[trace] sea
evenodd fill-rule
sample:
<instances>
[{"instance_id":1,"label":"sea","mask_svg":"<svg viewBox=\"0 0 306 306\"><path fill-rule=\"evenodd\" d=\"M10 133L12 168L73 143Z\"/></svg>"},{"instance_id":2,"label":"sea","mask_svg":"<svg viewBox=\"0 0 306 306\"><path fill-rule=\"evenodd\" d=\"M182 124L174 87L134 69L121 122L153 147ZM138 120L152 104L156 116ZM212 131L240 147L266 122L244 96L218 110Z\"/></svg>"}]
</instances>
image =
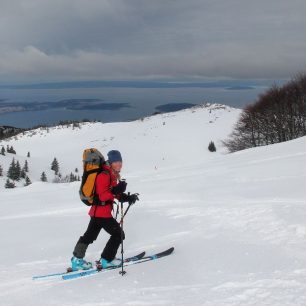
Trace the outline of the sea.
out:
<instances>
[{"instance_id":1,"label":"sea","mask_svg":"<svg viewBox=\"0 0 306 306\"><path fill-rule=\"evenodd\" d=\"M127 103L126 107L102 110L103 109L89 109L73 110L64 108L51 108L43 110L12 112L0 113L0 125L5 125L23 128L30 128L37 125L42 124L52 125L64 120L81 120L86 119L107 122L129 121L152 115L160 109L164 111L172 111L171 105L188 104L218 103L240 108L255 101L260 93L261 94L269 87L262 85L253 87L239 88L205 88L199 87L155 88L101 87L103 88L0 88L0 105L8 102L12 104L40 102L56 102L71 99L100 99L106 103Z\"/></svg>"}]
</instances>

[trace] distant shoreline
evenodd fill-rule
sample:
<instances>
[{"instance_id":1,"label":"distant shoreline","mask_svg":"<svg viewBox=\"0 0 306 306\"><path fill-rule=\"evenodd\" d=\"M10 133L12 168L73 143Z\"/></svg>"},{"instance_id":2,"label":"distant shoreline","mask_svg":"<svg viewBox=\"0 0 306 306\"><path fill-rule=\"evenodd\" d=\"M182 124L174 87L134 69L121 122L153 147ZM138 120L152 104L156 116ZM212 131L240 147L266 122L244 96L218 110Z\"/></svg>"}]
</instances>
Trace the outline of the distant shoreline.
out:
<instances>
[{"instance_id":1,"label":"distant shoreline","mask_svg":"<svg viewBox=\"0 0 306 306\"><path fill-rule=\"evenodd\" d=\"M60 82L37 83L31 84L12 84L0 85L0 89L57 89L80 88L151 88L220 88L231 89L236 87L240 89L249 89L254 88L257 86L268 86L273 82L270 80L218 80L216 81L190 82L170 81L82 81ZM283 80L278 80L278 82L283 82Z\"/></svg>"},{"instance_id":2,"label":"distant shoreline","mask_svg":"<svg viewBox=\"0 0 306 306\"><path fill-rule=\"evenodd\" d=\"M24 103L26 102L18 103L8 103L0 104L0 114L19 112L38 111L52 109L77 110L105 110L114 111L119 110L123 108L131 107L130 103L106 103L99 99L68 99L66 100L62 100L55 102L34 102ZM156 111L167 112L175 111L195 106L198 104L188 103L167 103L165 104L157 105L155 108Z\"/></svg>"},{"instance_id":3,"label":"distant shoreline","mask_svg":"<svg viewBox=\"0 0 306 306\"><path fill-rule=\"evenodd\" d=\"M57 104L55 108L53 105L49 108L51 109L78 110L100 110L105 109L109 111L115 111L122 108L127 107L128 103L109 103L103 104L99 103L98 105L95 104L83 105L84 100L78 99L78 102L82 104L80 105L76 102L75 106L70 108L66 103L62 103L66 105L61 107L61 103ZM61 122L71 123L92 122L101 122L101 120L93 119L88 119L84 118L82 119L78 119L70 120L72 119L60 120L53 123L49 123L35 124L29 127L18 127L11 125L0 125L0 129L5 127L10 128L23 130L32 129L39 126L43 126L50 127L62 124ZM198 104L184 103L169 103L156 106L154 112L147 115L150 116L155 115L161 113L165 113L177 111L190 108L195 106ZM35 108L35 102L29 104L29 108L23 108L22 106L18 106L10 108L6 106L2 108L7 110L6 112L2 111L1 103L0 106L0 121L2 114L11 113L30 112L47 111L49 103L45 103L42 105L46 108L42 108L41 104L37 102L37 108ZM137 120L142 118L145 116L140 116L132 119L121 120L124 121L128 121ZM91 99L84 99L88 102L90 102ZM97 99L92 99L96 104ZM73 101L74 99L70 99L69 103ZM55 104L55 102L50 102L50 104ZM109 121L111 122L117 122L116 121ZM26 103L21 103L23 105ZM102 107L107 106L104 108ZM67 102L67 100L64 101Z\"/></svg>"},{"instance_id":4,"label":"distant shoreline","mask_svg":"<svg viewBox=\"0 0 306 306\"><path fill-rule=\"evenodd\" d=\"M187 87L197 85L196 83L190 84L175 84L175 88L170 83L171 88L131 88L125 87L81 88L59 89L6 89L0 88L0 125L14 126L21 128L29 128L41 124L53 124L60 121L69 120L80 120L86 118L103 122L112 122L129 121L144 117L161 111L166 112L179 110L201 104L205 102L218 103L240 108L256 99L258 95L264 91L266 87L262 85L255 88L247 88L246 84L235 84L216 82L213 84L206 84L206 88ZM210 88L212 85L217 87ZM127 86L126 82L123 86ZM236 87L228 87L231 85Z\"/></svg>"}]
</instances>

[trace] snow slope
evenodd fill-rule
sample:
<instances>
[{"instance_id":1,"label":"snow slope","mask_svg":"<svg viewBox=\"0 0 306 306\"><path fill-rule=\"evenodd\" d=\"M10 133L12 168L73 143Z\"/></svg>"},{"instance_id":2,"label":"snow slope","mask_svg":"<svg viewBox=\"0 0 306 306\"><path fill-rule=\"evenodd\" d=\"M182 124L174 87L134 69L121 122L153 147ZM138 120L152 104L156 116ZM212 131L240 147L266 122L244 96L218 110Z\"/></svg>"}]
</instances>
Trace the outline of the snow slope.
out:
<instances>
[{"instance_id":1,"label":"snow slope","mask_svg":"<svg viewBox=\"0 0 306 306\"><path fill-rule=\"evenodd\" d=\"M121 149L124 159L123 176L128 180L128 190L141 193L141 201L131 208L125 222L125 254L130 255L143 250L150 252L160 251L174 245L176 250L171 257L127 268L128 273L123 277L116 271L72 281L49 280L32 281L32 275L61 271L68 265L74 245L86 229L88 221L87 209L78 198L79 182L59 184L36 182L27 187L10 190L1 189L0 221L1 238L0 269L0 305L7 305L238 305L306 305L306 168L306 137L284 143L227 154L219 146L220 140L227 137L241 110L229 108L221 109L210 106L150 117L144 120L125 123L96 124L86 124L80 129L50 129L48 134L44 131L31 137L25 136L1 144L13 144L20 160L30 151L29 165L32 182L39 178L41 172L49 167L53 157L57 157L63 172L69 172L76 167L81 168L81 155L84 147L95 146L105 153L110 149ZM88 248L87 260L96 260L108 237L102 231L100 237ZM215 140L218 152L208 153L207 146L210 140ZM11 157L0 156L0 163L8 166Z\"/></svg>"},{"instance_id":2,"label":"snow slope","mask_svg":"<svg viewBox=\"0 0 306 306\"><path fill-rule=\"evenodd\" d=\"M87 147L98 147L105 156L109 149L117 149L122 151L125 164L124 171L127 175L140 171L146 171L165 166L176 165L180 163L189 163L190 153L194 159L201 160L210 155L207 149L210 140L214 140L217 146L220 140L225 138L230 132L241 110L217 104L209 104L172 113L161 114L135 121L118 123L83 123L81 129L68 127L59 127L50 128L48 132L42 129L31 131L22 136L18 136L14 138L19 139L0 143L6 147L7 143L13 146L17 153L16 158L20 160L22 166L28 150L32 154L28 165L33 172L29 174L32 181L39 180L42 171L46 171L50 178L54 174L49 168L54 157L58 159L62 174L68 174L77 167L81 170L83 149ZM3 164L9 164L13 156L9 154ZM4 157L0 154L0 163Z\"/></svg>"}]
</instances>

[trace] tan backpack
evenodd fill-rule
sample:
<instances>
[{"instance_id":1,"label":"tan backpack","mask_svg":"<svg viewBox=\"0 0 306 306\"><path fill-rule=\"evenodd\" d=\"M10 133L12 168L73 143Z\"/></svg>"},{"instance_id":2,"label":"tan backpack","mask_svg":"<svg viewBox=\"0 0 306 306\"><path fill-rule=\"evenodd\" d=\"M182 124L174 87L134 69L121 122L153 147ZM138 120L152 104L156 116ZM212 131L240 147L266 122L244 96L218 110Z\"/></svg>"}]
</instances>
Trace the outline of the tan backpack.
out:
<instances>
[{"instance_id":1,"label":"tan backpack","mask_svg":"<svg viewBox=\"0 0 306 306\"><path fill-rule=\"evenodd\" d=\"M101 152L95 148L84 149L83 156L83 172L81 184L79 191L80 198L82 202L88 206L95 205L104 205L105 202L100 201L98 197L95 193L95 181L98 174L104 171L109 173L102 168L105 163L105 159Z\"/></svg>"}]
</instances>

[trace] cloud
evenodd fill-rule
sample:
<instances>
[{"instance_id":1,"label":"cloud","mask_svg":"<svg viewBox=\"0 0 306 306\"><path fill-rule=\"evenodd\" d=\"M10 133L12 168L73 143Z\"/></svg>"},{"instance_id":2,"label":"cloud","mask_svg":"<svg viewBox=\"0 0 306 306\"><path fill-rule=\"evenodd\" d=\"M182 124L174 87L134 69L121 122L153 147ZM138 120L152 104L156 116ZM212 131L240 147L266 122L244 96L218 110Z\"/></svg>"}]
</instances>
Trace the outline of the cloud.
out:
<instances>
[{"instance_id":1,"label":"cloud","mask_svg":"<svg viewBox=\"0 0 306 306\"><path fill-rule=\"evenodd\" d=\"M306 22L303 12L306 8L306 2L297 0L287 1L271 0L252 2L244 0L192 0L188 1L176 0L93 0L89 1L73 0L9 0L1 0L0 5L0 82L27 82L98 79L169 78L216 78L220 77L239 78L285 78L305 68L306 59L304 33Z\"/></svg>"}]
</instances>

